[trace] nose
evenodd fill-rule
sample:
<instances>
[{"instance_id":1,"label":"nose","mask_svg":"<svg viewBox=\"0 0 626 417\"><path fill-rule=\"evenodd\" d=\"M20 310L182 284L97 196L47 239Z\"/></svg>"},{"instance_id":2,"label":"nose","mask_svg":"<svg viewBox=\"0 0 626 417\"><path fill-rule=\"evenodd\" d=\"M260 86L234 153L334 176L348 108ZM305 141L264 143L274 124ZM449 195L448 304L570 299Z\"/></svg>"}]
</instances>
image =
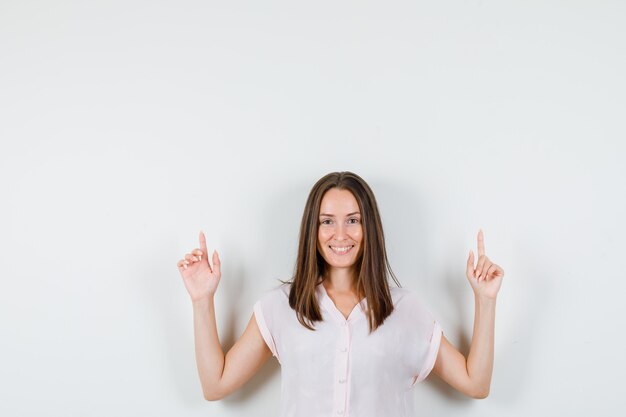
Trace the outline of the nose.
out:
<instances>
[{"instance_id":1,"label":"nose","mask_svg":"<svg viewBox=\"0 0 626 417\"><path fill-rule=\"evenodd\" d=\"M347 236L346 235L346 227L343 223L339 222L335 230L335 235L334 237L338 240L346 240Z\"/></svg>"}]
</instances>

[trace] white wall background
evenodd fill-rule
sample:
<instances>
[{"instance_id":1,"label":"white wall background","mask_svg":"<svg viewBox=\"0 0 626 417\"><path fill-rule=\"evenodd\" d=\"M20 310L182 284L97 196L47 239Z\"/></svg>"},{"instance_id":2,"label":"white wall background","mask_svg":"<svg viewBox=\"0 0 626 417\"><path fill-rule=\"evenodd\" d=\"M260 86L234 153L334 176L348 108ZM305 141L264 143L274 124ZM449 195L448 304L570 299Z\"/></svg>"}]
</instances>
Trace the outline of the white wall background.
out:
<instances>
[{"instance_id":1,"label":"white wall background","mask_svg":"<svg viewBox=\"0 0 626 417\"><path fill-rule=\"evenodd\" d=\"M463 274L467 255L481 226L485 232L487 255L506 269L497 309L495 367L491 395L485 400L466 399L433 376L415 388L415 396L430 416L449 416L614 415L624 408L625 285L626 179L626 3L619 1L314 1L0 1L0 416L277 416L281 371L274 358L240 391L219 403L204 402L195 368L191 305L175 262L196 245L200 228L223 257L223 276L217 296L218 325L223 346L228 349L243 331L258 296L292 272L300 217L310 186L328 171L351 170L365 178L375 190L382 212L391 262L403 286L420 292L454 344L467 349L472 328L474 298Z\"/></svg>"}]
</instances>

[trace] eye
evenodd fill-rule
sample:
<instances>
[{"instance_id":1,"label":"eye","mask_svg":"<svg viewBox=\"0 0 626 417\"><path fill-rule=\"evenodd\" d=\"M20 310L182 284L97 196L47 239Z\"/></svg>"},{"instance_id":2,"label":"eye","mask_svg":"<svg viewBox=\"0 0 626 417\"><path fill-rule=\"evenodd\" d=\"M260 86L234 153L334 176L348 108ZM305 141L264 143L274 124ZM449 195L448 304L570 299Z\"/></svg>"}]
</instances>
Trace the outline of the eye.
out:
<instances>
[{"instance_id":1,"label":"eye","mask_svg":"<svg viewBox=\"0 0 626 417\"><path fill-rule=\"evenodd\" d=\"M359 223L359 219L355 218L351 218L350 220L349 218L349 223L354 224L355 224Z\"/></svg>"},{"instance_id":2,"label":"eye","mask_svg":"<svg viewBox=\"0 0 626 417\"><path fill-rule=\"evenodd\" d=\"M330 224L331 220L329 219L325 219L321 221L321 224L326 225Z\"/></svg>"}]
</instances>

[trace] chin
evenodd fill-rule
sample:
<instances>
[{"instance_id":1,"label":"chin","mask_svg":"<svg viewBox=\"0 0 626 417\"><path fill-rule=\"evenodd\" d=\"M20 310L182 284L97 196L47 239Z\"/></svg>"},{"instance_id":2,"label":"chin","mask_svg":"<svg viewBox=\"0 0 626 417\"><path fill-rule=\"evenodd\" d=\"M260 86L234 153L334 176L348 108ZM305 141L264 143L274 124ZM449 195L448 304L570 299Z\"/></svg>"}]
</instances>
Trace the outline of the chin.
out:
<instances>
[{"instance_id":1,"label":"chin","mask_svg":"<svg viewBox=\"0 0 626 417\"><path fill-rule=\"evenodd\" d=\"M353 268L355 265L355 263L346 264L328 263L328 265L334 268Z\"/></svg>"},{"instance_id":2,"label":"chin","mask_svg":"<svg viewBox=\"0 0 626 417\"><path fill-rule=\"evenodd\" d=\"M326 261L329 266L336 268L350 268L354 267L357 263L357 259L353 259L342 261L337 261L331 257L326 257Z\"/></svg>"}]
</instances>

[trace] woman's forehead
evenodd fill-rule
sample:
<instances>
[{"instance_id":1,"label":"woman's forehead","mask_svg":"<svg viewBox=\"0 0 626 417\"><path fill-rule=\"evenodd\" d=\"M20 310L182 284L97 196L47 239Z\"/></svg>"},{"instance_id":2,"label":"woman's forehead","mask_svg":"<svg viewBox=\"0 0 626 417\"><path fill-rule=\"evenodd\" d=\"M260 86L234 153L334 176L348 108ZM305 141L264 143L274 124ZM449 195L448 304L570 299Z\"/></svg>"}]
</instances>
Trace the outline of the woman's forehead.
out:
<instances>
[{"instance_id":1,"label":"woman's forehead","mask_svg":"<svg viewBox=\"0 0 626 417\"><path fill-rule=\"evenodd\" d=\"M346 215L360 212L356 198L354 196L349 190L333 188L325 193L320 205L320 215Z\"/></svg>"}]
</instances>

